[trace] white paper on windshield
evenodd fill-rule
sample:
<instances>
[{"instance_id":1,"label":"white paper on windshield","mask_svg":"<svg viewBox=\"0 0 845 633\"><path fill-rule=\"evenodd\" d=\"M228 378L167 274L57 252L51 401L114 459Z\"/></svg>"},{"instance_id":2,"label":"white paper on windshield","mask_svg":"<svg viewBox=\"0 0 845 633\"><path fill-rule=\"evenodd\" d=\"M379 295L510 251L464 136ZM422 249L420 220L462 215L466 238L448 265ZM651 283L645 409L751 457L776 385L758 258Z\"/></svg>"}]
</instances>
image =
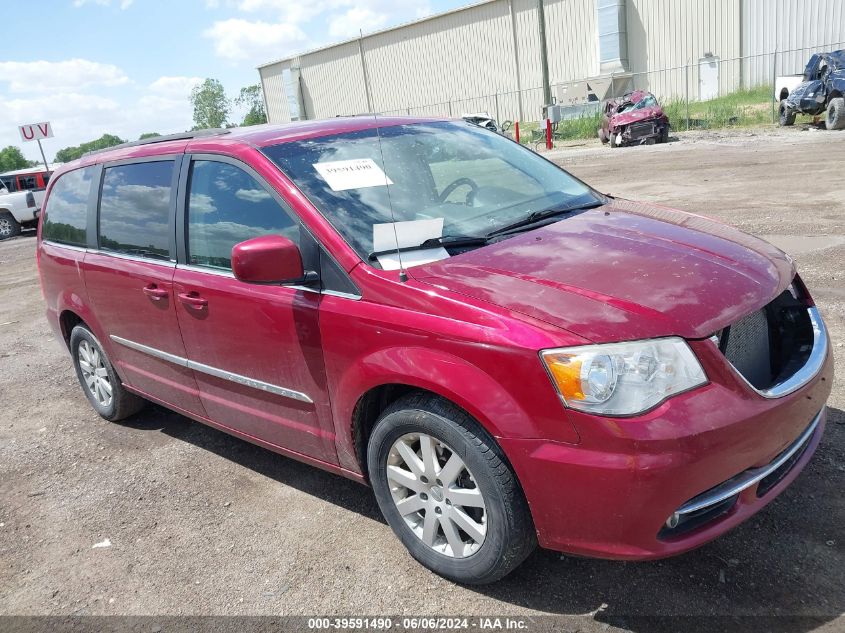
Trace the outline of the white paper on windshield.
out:
<instances>
[{"instance_id":1,"label":"white paper on windshield","mask_svg":"<svg viewBox=\"0 0 845 633\"><path fill-rule=\"evenodd\" d=\"M378 252L394 250L387 254L378 256L378 260L384 270L395 270L400 268L400 254L393 249L413 247L418 245L429 239L442 237L443 227L443 218L378 224L373 224L373 251ZM436 248L401 252L401 263L404 268L440 260L450 257L448 253L442 246Z\"/></svg>"},{"instance_id":2,"label":"white paper on windshield","mask_svg":"<svg viewBox=\"0 0 845 633\"><path fill-rule=\"evenodd\" d=\"M313 164L314 167L327 183L333 191L341 191L352 189L391 185L394 184L384 172L371 158L323 162Z\"/></svg>"}]
</instances>

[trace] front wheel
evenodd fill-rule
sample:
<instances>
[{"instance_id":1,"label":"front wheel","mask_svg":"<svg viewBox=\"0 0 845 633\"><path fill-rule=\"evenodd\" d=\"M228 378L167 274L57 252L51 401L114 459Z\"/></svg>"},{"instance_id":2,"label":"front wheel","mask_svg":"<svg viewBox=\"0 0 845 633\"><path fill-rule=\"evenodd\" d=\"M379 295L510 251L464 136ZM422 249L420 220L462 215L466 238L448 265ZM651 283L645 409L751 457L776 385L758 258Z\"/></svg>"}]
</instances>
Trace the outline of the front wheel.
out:
<instances>
[{"instance_id":1,"label":"front wheel","mask_svg":"<svg viewBox=\"0 0 845 633\"><path fill-rule=\"evenodd\" d=\"M779 126L793 126L796 118L796 112L788 107L786 99L785 99L780 102L779 109Z\"/></svg>"},{"instance_id":2,"label":"front wheel","mask_svg":"<svg viewBox=\"0 0 845 633\"><path fill-rule=\"evenodd\" d=\"M434 396L418 393L404 397L387 409L375 426L369 442L367 456L369 476L379 505L388 523L415 559L435 573L460 583L484 584L496 581L515 569L536 546L535 534L527 504L514 474L492 437L467 414L452 404Z\"/></svg>"},{"instance_id":3,"label":"front wheel","mask_svg":"<svg viewBox=\"0 0 845 633\"><path fill-rule=\"evenodd\" d=\"M838 98L830 99L826 113L826 129L831 130L845 129L845 98Z\"/></svg>"},{"instance_id":4,"label":"front wheel","mask_svg":"<svg viewBox=\"0 0 845 633\"><path fill-rule=\"evenodd\" d=\"M21 226L13 216L8 211L0 211L0 240L7 239L19 235L21 231Z\"/></svg>"}]
</instances>

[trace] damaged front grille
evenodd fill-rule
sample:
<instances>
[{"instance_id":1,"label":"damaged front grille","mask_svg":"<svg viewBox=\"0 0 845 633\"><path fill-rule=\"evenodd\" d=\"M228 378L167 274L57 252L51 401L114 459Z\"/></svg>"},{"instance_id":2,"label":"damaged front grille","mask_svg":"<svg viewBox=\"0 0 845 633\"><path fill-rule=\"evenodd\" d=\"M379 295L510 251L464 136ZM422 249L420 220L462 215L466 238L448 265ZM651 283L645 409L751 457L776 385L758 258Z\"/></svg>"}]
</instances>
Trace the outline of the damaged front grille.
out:
<instances>
[{"instance_id":1,"label":"damaged front grille","mask_svg":"<svg viewBox=\"0 0 845 633\"><path fill-rule=\"evenodd\" d=\"M727 359L746 381L759 391L767 390L788 380L807 364L814 347L814 329L808 309L799 291L794 284L763 308L744 317L718 334L719 347Z\"/></svg>"},{"instance_id":2,"label":"damaged front grille","mask_svg":"<svg viewBox=\"0 0 845 633\"><path fill-rule=\"evenodd\" d=\"M632 123L629 127L629 133L631 140L636 140L648 137L653 136L657 133L654 122L640 122L636 123Z\"/></svg>"}]
</instances>

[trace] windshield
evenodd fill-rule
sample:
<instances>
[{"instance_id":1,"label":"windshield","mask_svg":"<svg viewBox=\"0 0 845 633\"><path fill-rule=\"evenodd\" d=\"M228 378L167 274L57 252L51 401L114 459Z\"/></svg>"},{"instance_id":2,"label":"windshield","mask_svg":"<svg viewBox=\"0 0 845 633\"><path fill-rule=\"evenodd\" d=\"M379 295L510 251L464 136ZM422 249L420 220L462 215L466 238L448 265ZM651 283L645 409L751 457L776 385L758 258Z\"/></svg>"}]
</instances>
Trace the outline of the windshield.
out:
<instances>
[{"instance_id":1,"label":"windshield","mask_svg":"<svg viewBox=\"0 0 845 633\"><path fill-rule=\"evenodd\" d=\"M539 211L595 204L601 199L587 187L553 164L500 135L463 122L433 122L384 127L279 144L263 150L300 189L365 261L374 250L374 227L394 222L399 224L419 220L434 220L441 236L484 236Z\"/></svg>"},{"instance_id":2,"label":"windshield","mask_svg":"<svg viewBox=\"0 0 845 633\"><path fill-rule=\"evenodd\" d=\"M622 113L645 108L658 106L656 99L652 94L648 94L639 101L626 104L623 107L619 109L619 113Z\"/></svg>"}]
</instances>

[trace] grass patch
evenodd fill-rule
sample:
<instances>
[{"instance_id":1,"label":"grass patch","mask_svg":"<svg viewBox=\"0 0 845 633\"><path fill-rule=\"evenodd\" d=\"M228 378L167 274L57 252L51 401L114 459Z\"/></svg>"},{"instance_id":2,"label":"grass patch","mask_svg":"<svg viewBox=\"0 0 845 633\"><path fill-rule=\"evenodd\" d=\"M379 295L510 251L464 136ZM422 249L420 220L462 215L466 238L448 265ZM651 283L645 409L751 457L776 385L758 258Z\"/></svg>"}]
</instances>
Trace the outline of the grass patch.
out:
<instances>
[{"instance_id":1,"label":"grass patch","mask_svg":"<svg viewBox=\"0 0 845 633\"><path fill-rule=\"evenodd\" d=\"M688 116L690 129L712 129L730 127L745 127L772 123L772 88L769 84L741 90L707 101L691 101L688 108L684 100L670 100L662 105L672 124L673 129L678 130L686 129Z\"/></svg>"}]
</instances>

